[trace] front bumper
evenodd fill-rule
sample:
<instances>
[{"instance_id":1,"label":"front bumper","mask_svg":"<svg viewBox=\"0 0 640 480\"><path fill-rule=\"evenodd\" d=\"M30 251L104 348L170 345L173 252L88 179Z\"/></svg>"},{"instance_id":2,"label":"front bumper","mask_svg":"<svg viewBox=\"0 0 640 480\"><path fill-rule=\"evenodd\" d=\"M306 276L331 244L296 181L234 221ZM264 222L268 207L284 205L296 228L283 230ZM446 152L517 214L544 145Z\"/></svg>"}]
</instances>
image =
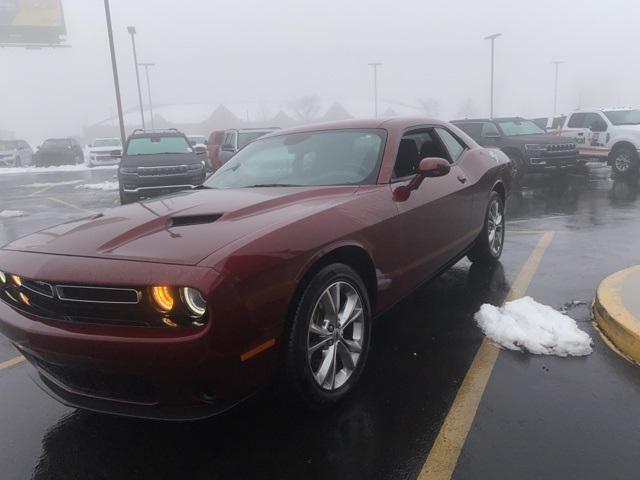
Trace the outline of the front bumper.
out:
<instances>
[{"instance_id":1,"label":"front bumper","mask_svg":"<svg viewBox=\"0 0 640 480\"><path fill-rule=\"evenodd\" d=\"M0 332L9 338L35 369L34 379L50 395L64 404L79 408L120 415L171 420L190 420L207 417L225 411L257 389L264 381L272 367L264 364L269 354L252 362L242 362L241 353L249 348L236 340L242 328L248 346L258 342L236 318L224 323L226 311L244 312L230 287L216 271L207 268L113 260L57 256L0 250L0 269L25 277L84 284L96 283L96 276L102 277L102 285L111 285L126 272L127 282L141 284L147 283L170 284L171 280L190 285L203 291L218 290L219 297L208 299L220 307L211 310L207 324L200 328L175 328L167 329L68 322L37 316L18 309L0 299ZM54 279L52 272L59 272Z\"/></svg>"},{"instance_id":2,"label":"front bumper","mask_svg":"<svg viewBox=\"0 0 640 480\"><path fill-rule=\"evenodd\" d=\"M90 154L89 159L89 163L93 166L104 166L117 165L121 162L119 158L115 158L110 155Z\"/></svg>"},{"instance_id":3,"label":"front bumper","mask_svg":"<svg viewBox=\"0 0 640 480\"><path fill-rule=\"evenodd\" d=\"M567 155L536 155L535 153L529 157L526 162L526 167L528 171L544 171L550 169L566 168L575 167L578 163L578 153Z\"/></svg>"},{"instance_id":4,"label":"front bumper","mask_svg":"<svg viewBox=\"0 0 640 480\"><path fill-rule=\"evenodd\" d=\"M192 189L202 185L206 177L206 173L204 167L200 170L195 172L182 175L150 176L140 176L136 174L131 174L119 173L119 180L121 188L124 193L136 195L140 197L152 197L176 192L176 191Z\"/></svg>"}]
</instances>

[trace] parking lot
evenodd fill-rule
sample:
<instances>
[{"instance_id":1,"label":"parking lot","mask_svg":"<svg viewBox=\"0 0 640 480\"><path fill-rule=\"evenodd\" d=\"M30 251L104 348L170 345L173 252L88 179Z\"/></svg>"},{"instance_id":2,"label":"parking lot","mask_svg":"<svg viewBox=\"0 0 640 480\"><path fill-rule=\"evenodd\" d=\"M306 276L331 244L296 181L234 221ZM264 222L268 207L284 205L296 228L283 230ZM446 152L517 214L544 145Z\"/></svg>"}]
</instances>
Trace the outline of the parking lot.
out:
<instances>
[{"instance_id":1,"label":"parking lot","mask_svg":"<svg viewBox=\"0 0 640 480\"><path fill-rule=\"evenodd\" d=\"M591 163L583 172L557 176L529 176L515 189L508 205L507 244L500 264L496 268L471 267L466 259L376 321L368 367L357 391L333 411L309 414L281 406L267 390L224 415L197 423L175 424L118 418L82 412L61 406L38 389L29 378L29 365L14 360L18 354L6 339L0 339L0 457L3 479L142 478L369 478L392 479L439 478L474 479L480 478L565 479L637 478L640 433L636 420L640 414L640 371L607 347L592 326L590 304L600 279L617 270L640 262L637 180L612 180L608 167ZM0 219L0 243L70 219L91 214L118 204L117 191L94 189L114 179L114 168L52 173L0 173L0 209L23 212L21 216ZM579 358L546 357L508 351L494 352L472 320L481 303L497 303L526 294L543 303L567 311L594 340L594 354Z\"/></svg>"}]
</instances>

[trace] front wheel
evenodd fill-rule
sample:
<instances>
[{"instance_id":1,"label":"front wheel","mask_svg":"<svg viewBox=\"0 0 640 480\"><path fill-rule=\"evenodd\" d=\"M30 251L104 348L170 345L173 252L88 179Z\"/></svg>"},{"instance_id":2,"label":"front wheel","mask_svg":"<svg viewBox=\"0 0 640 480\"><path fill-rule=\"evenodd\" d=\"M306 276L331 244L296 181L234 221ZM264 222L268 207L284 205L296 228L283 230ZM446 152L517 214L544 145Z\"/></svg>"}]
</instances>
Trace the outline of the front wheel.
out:
<instances>
[{"instance_id":1,"label":"front wheel","mask_svg":"<svg viewBox=\"0 0 640 480\"><path fill-rule=\"evenodd\" d=\"M628 175L634 172L638 169L638 160L637 153L629 147L624 147L624 146L616 149L612 152L610 161L613 172L620 176Z\"/></svg>"},{"instance_id":2,"label":"front wheel","mask_svg":"<svg viewBox=\"0 0 640 480\"><path fill-rule=\"evenodd\" d=\"M473 262L486 263L490 263L498 261L502 253L505 234L505 226L504 203L501 196L497 192L492 191L489 200L484 226L480 234L471 250L468 254L468 258Z\"/></svg>"},{"instance_id":3,"label":"front wheel","mask_svg":"<svg viewBox=\"0 0 640 480\"><path fill-rule=\"evenodd\" d=\"M366 288L359 274L348 265L337 263L323 268L310 281L298 303L284 345L284 360L282 384L288 397L300 406L314 409L331 406L343 398L353 390L359 379L365 366L369 350L371 331L371 307Z\"/></svg>"}]
</instances>

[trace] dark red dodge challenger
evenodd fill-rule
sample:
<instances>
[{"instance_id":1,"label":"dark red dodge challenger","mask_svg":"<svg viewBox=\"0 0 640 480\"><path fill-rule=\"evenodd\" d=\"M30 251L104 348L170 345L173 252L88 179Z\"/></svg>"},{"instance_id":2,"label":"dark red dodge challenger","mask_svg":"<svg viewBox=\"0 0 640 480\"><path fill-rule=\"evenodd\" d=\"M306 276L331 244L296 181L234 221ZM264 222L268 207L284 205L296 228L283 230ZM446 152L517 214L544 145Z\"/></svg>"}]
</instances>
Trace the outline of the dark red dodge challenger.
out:
<instances>
[{"instance_id":1,"label":"dark red dodge challenger","mask_svg":"<svg viewBox=\"0 0 640 480\"><path fill-rule=\"evenodd\" d=\"M66 405L121 415L180 420L202 418L223 411L274 379L293 400L313 408L332 404L353 390L365 366L374 329L372 319L467 254L472 261L495 262L501 255L505 231L504 206L510 187L508 159L500 151L481 148L458 128L443 122L418 118L340 122L275 132L245 147L197 190L117 208L28 235L0 249L0 329L35 368L33 377L46 392Z\"/></svg>"}]
</instances>

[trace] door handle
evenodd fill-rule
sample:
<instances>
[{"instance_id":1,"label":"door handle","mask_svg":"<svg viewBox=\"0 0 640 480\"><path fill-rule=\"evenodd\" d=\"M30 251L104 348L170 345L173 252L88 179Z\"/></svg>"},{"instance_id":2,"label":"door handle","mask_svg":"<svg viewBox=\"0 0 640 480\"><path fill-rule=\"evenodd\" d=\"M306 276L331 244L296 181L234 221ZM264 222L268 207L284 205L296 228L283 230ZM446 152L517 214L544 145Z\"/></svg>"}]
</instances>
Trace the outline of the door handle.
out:
<instances>
[{"instance_id":1,"label":"door handle","mask_svg":"<svg viewBox=\"0 0 640 480\"><path fill-rule=\"evenodd\" d=\"M460 182L464 184L465 183L467 182L467 178L466 177L462 175L458 175L457 178Z\"/></svg>"},{"instance_id":2,"label":"door handle","mask_svg":"<svg viewBox=\"0 0 640 480\"><path fill-rule=\"evenodd\" d=\"M576 135L579 136L584 136L584 133L582 132L580 132Z\"/></svg>"}]
</instances>

